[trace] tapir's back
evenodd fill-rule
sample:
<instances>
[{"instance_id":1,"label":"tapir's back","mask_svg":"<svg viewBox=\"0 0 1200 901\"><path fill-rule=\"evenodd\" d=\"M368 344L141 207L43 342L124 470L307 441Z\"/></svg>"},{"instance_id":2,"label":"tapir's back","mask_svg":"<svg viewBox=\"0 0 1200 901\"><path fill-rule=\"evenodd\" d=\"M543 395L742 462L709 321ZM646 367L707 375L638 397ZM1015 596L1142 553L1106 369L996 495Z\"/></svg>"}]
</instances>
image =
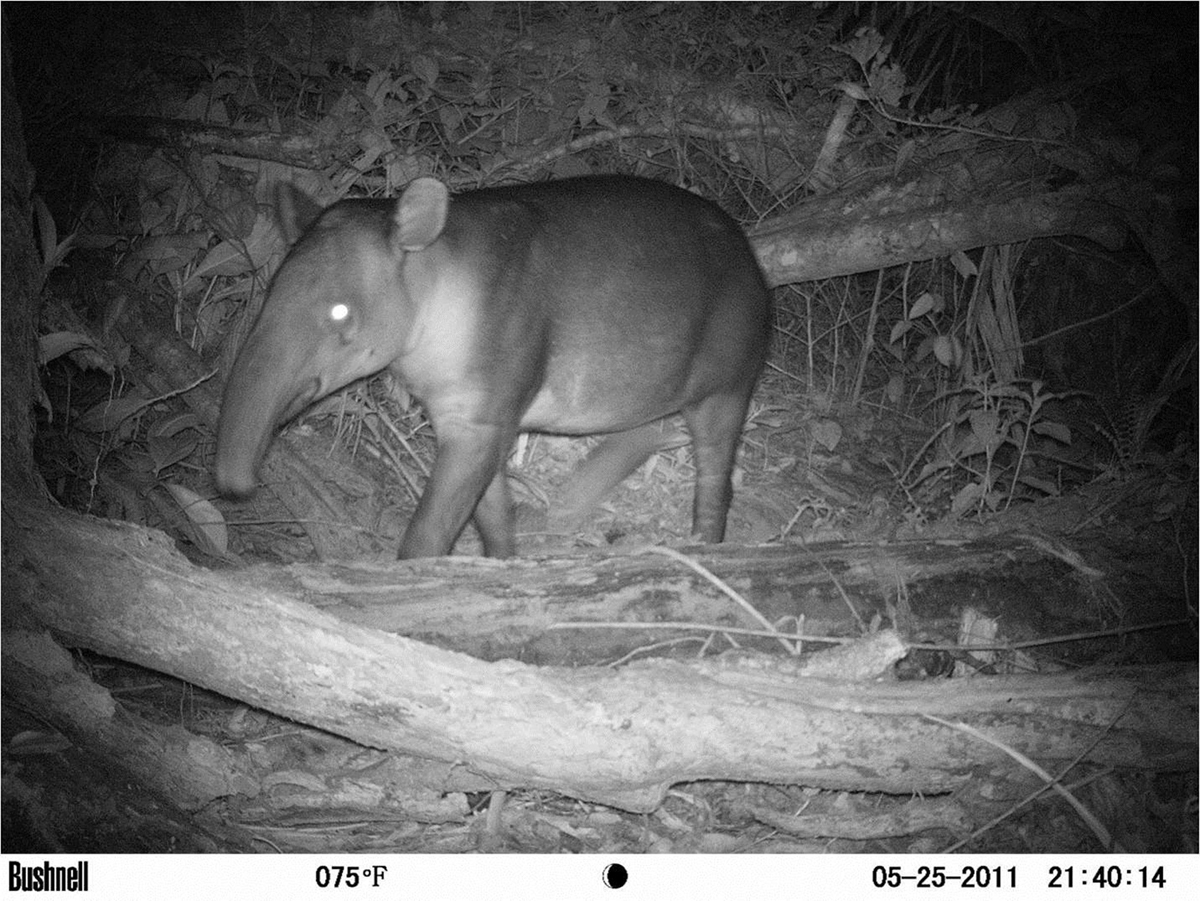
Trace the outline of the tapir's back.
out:
<instances>
[{"instance_id":1,"label":"tapir's back","mask_svg":"<svg viewBox=\"0 0 1200 901\"><path fill-rule=\"evenodd\" d=\"M474 192L454 197L445 236L453 242L460 229L475 233L486 222L494 268L489 303L539 310L547 328L548 356L543 385L520 423L523 429L585 434L628 427L678 410L702 396L723 391L740 392L756 378L764 358L769 327L769 295L748 242L736 222L711 201L659 181L620 176L597 176Z\"/></svg>"}]
</instances>

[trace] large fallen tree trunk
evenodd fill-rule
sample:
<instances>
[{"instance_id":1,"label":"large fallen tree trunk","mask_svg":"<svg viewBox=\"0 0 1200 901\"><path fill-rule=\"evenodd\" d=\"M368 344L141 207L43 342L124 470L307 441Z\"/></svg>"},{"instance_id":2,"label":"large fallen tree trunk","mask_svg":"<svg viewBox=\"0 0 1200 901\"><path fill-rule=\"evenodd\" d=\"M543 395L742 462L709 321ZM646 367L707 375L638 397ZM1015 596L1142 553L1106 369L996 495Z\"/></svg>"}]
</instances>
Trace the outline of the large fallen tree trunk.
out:
<instances>
[{"instance_id":1,"label":"large fallen tree trunk","mask_svg":"<svg viewBox=\"0 0 1200 901\"><path fill-rule=\"evenodd\" d=\"M802 623L802 643L862 634L870 621L891 619L901 585L909 612L925 629L953 636L964 605L1006 621L1008 634L1019 633L1027 595L1037 589L1058 599L1055 606L1071 624L1063 631L1075 632L1075 612L1087 608L1094 586L1117 574L1092 569L1067 547L1056 547L1047 540L1006 536L989 539L749 547L697 547L687 557L656 546L631 553L600 552L500 561L483 558L450 558L401 564L259 565L239 571L240 584L286 592L344 621L419 638L485 659L510 657L536 663L601 664L635 653L647 643L691 635L697 644L725 631L744 647L780 651L764 621L792 633ZM1144 601L1123 624L1124 630L1150 625L1170 613ZM756 617L701 571L707 571L758 611ZM1040 611L1043 628L1048 628L1055 611Z\"/></svg>"},{"instance_id":2,"label":"large fallen tree trunk","mask_svg":"<svg viewBox=\"0 0 1200 901\"><path fill-rule=\"evenodd\" d=\"M759 657L691 663L648 661L618 669L539 668L512 661L492 663L344 622L269 588L249 587L239 577L194 568L157 533L6 499L5 555L6 629L48 628L65 643L126 659L366 745L451 762L488 779L494 788L539 787L640 812L655 808L671 783L704 779L763 781L889 792L945 792L964 785L975 766L1014 767L999 750L923 715L970 723L1015 750L1045 763L1085 760L1143 769L1191 767L1195 759L1195 668L1134 670L1121 673L942 681L887 685L810 678ZM31 666L5 643L6 671L17 675Z\"/></svg>"},{"instance_id":3,"label":"large fallen tree trunk","mask_svg":"<svg viewBox=\"0 0 1200 901\"><path fill-rule=\"evenodd\" d=\"M1120 248L1127 230L1106 202L1104 186L1080 186L1056 190L1035 188L1005 197L1006 192L983 197L956 184L958 172L953 170L899 184L882 183L866 196L833 196L801 205L791 214L770 220L751 233L751 240L770 284L776 285L840 276L949 255L954 252L1045 237L1068 235L1083 236L1111 250ZM995 192L998 186L990 184L982 188Z\"/></svg>"}]
</instances>

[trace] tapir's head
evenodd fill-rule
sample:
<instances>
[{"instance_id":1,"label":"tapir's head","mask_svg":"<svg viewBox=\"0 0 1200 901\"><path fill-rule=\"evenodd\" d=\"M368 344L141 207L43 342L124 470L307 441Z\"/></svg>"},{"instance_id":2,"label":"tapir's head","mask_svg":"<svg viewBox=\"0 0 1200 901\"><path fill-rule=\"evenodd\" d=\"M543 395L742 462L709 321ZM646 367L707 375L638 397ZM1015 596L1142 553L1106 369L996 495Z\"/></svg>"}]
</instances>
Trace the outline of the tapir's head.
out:
<instances>
[{"instance_id":1,"label":"tapir's head","mask_svg":"<svg viewBox=\"0 0 1200 901\"><path fill-rule=\"evenodd\" d=\"M355 380L382 370L405 350L419 289L406 274L406 261L436 241L445 226L449 201L447 187L432 178L421 178L412 183L395 204L346 200L324 210L293 188L280 196L280 217L286 237L295 242L272 281L261 312L238 355L226 385L218 430L215 477L218 490L231 496L246 496L254 490L258 468L277 429L313 402Z\"/></svg>"}]
</instances>

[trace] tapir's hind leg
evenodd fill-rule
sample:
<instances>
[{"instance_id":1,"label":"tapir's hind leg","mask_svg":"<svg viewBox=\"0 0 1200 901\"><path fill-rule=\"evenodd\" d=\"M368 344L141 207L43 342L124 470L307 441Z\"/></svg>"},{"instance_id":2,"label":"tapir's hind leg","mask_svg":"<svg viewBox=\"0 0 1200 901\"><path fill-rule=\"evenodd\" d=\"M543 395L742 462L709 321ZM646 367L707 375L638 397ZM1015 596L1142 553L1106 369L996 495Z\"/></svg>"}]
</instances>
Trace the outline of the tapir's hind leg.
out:
<instances>
[{"instance_id":1,"label":"tapir's hind leg","mask_svg":"<svg viewBox=\"0 0 1200 901\"><path fill-rule=\"evenodd\" d=\"M473 520L482 540L485 554L490 557L503 558L512 556L516 553L514 516L505 465L501 464L475 509Z\"/></svg>"},{"instance_id":2,"label":"tapir's hind leg","mask_svg":"<svg viewBox=\"0 0 1200 901\"><path fill-rule=\"evenodd\" d=\"M581 525L606 493L630 475L655 452L686 443L686 437L671 417L607 436L589 454L570 476L563 497L550 517L551 528L557 531L573 531Z\"/></svg>"},{"instance_id":3,"label":"tapir's hind leg","mask_svg":"<svg viewBox=\"0 0 1200 901\"><path fill-rule=\"evenodd\" d=\"M712 395L682 412L691 432L696 470L696 478L693 511L693 536L707 543L721 542L724 537L727 515L732 495L731 477L749 400L748 395Z\"/></svg>"}]
</instances>

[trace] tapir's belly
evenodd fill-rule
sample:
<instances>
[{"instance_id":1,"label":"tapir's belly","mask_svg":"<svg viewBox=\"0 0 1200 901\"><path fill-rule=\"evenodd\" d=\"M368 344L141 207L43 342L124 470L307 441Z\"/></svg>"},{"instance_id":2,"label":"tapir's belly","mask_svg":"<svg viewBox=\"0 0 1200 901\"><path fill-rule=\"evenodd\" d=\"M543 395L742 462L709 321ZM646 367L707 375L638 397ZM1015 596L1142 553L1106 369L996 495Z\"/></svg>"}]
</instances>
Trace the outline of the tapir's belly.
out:
<instances>
[{"instance_id":1,"label":"tapir's belly","mask_svg":"<svg viewBox=\"0 0 1200 901\"><path fill-rule=\"evenodd\" d=\"M565 434L591 434L623 430L675 413L692 401L710 392L704 389L703 368L697 367L695 350L675 347L667 349L639 341L603 351L593 350L563 355L551 361L542 384L520 420L521 430Z\"/></svg>"},{"instance_id":2,"label":"tapir's belly","mask_svg":"<svg viewBox=\"0 0 1200 901\"><path fill-rule=\"evenodd\" d=\"M549 348L537 371L536 390L520 418L521 430L566 434L593 434L628 429L677 412L706 397L727 390L741 392L748 376L746 360L755 359L762 337L756 321L742 312L742 298L711 294L712 286L688 279L668 292L660 284L652 294L621 280L601 291L587 291L586 280L567 293L550 324Z\"/></svg>"}]
</instances>

